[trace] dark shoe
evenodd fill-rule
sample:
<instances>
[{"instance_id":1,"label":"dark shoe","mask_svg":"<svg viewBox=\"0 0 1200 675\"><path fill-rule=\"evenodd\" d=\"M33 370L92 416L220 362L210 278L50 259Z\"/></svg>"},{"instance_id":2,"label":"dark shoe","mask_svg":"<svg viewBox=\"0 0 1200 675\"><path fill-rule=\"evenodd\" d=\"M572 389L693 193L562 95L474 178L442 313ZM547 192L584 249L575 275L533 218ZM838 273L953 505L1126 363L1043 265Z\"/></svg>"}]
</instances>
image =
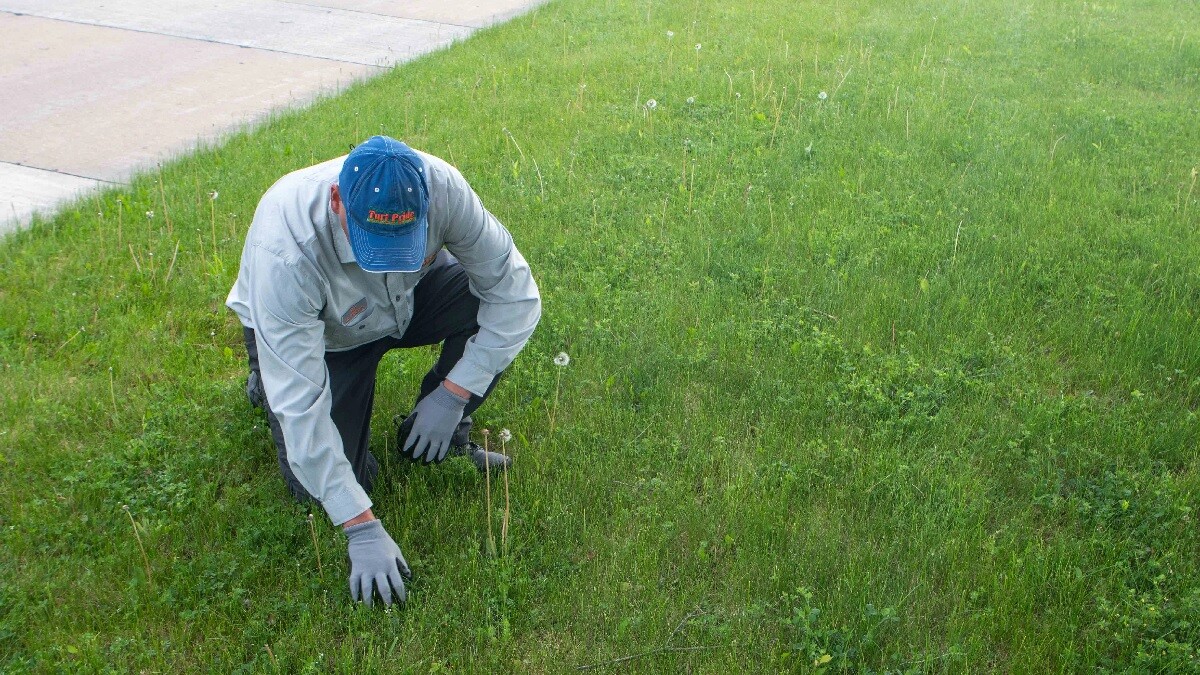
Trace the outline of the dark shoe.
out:
<instances>
[{"instance_id":1,"label":"dark shoe","mask_svg":"<svg viewBox=\"0 0 1200 675\"><path fill-rule=\"evenodd\" d=\"M462 445L451 447L448 456L464 456L470 459L481 474L491 471L506 471L512 464L511 458L498 452L485 451L483 447L473 441Z\"/></svg>"}]
</instances>

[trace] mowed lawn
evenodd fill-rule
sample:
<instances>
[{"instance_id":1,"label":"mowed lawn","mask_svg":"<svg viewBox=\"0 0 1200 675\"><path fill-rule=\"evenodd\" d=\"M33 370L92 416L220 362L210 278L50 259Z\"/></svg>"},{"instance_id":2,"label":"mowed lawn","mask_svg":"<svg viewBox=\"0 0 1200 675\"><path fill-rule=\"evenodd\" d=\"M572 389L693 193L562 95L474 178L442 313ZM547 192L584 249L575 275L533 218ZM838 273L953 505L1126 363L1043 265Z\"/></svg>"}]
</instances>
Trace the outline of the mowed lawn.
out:
<instances>
[{"instance_id":1,"label":"mowed lawn","mask_svg":"<svg viewBox=\"0 0 1200 675\"><path fill-rule=\"evenodd\" d=\"M590 672L1200 672L1200 185L1200 5L1183 0L1121 2L689 2L560 0L441 52L101 194L0 242L0 672L564 672L595 665ZM333 156L380 131L454 162L515 237L543 291L544 319L477 420L477 429L512 430L510 478L486 484L463 459L432 469L404 465L394 454L392 416L407 413L433 350L393 353L383 363L372 434L386 470L374 505L416 573L404 610L356 609L348 599L345 539L324 517L287 500L263 416L246 403L240 326L223 306L258 197L283 173Z\"/></svg>"}]
</instances>

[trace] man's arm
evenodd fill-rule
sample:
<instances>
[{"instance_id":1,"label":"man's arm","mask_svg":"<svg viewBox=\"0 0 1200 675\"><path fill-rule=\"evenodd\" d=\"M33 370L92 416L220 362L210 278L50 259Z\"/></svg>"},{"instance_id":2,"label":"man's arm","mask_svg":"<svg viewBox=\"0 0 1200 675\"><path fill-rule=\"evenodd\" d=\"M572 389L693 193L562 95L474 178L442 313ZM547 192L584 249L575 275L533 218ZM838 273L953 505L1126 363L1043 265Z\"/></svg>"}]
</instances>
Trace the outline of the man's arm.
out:
<instances>
[{"instance_id":1,"label":"man's arm","mask_svg":"<svg viewBox=\"0 0 1200 675\"><path fill-rule=\"evenodd\" d=\"M481 396L495 376L507 368L526 343L540 319L541 311L540 295L529 266L515 245L511 235L495 216L485 209L480 199L457 169L443 162L445 170L442 174L440 217L446 219L445 246L461 263L469 278L471 292L480 299L478 318L480 331L467 342L463 357L447 376L448 382Z\"/></svg>"},{"instance_id":2,"label":"man's arm","mask_svg":"<svg viewBox=\"0 0 1200 675\"><path fill-rule=\"evenodd\" d=\"M289 464L296 477L307 491L320 501L335 525L361 516L372 504L355 477L344 452L340 435L331 418L332 396L325 359L324 327L319 315L322 304L320 291L315 281L315 270L306 269L307 260L287 260L273 251L254 246L251 252L250 307L259 354L260 371L269 403L282 428Z\"/></svg>"}]
</instances>

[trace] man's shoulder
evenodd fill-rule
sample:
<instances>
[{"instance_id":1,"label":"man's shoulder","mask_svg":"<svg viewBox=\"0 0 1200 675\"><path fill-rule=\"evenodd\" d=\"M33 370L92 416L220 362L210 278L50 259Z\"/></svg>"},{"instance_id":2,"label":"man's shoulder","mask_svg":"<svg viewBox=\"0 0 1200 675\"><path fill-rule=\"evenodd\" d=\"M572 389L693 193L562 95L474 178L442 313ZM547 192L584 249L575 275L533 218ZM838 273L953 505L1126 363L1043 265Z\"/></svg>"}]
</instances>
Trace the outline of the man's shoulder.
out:
<instances>
[{"instance_id":1,"label":"man's shoulder","mask_svg":"<svg viewBox=\"0 0 1200 675\"><path fill-rule=\"evenodd\" d=\"M257 207L249 234L249 243L288 260L294 260L299 248L309 247L321 236L322 228L328 225L328 206L330 186L336 182L344 156L288 173L275 182L264 194Z\"/></svg>"},{"instance_id":2,"label":"man's shoulder","mask_svg":"<svg viewBox=\"0 0 1200 675\"><path fill-rule=\"evenodd\" d=\"M415 150L425 166L431 191L459 184L465 180L457 168L445 160L441 158L423 151Z\"/></svg>"}]
</instances>

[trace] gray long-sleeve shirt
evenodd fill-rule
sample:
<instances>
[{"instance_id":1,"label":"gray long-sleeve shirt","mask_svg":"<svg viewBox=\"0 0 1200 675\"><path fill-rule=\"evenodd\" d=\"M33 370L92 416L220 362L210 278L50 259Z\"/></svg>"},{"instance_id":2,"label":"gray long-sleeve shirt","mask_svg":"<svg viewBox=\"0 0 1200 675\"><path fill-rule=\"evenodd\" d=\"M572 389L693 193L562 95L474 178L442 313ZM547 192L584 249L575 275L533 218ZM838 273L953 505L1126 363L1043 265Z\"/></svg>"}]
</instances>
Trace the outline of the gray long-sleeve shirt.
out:
<instances>
[{"instance_id":1,"label":"gray long-sleeve shirt","mask_svg":"<svg viewBox=\"0 0 1200 675\"><path fill-rule=\"evenodd\" d=\"M332 398L324 352L343 351L387 336L402 337L413 315L413 290L427 269L411 273L371 273L358 266L345 233L330 206L330 187L337 182L344 156L284 176L270 188L259 203L244 246L239 275L226 301L244 325L255 330L261 375L269 403L283 430L289 465L304 488L320 501L334 524L342 524L373 505L356 480L330 413ZM480 299L478 334L469 340L462 358L447 379L481 396L496 374L507 367L526 343L541 316L540 296L529 268L504 226L487 210L458 170L439 158L420 152L429 186L427 265L443 246L459 260L468 275L470 291Z\"/></svg>"}]
</instances>

